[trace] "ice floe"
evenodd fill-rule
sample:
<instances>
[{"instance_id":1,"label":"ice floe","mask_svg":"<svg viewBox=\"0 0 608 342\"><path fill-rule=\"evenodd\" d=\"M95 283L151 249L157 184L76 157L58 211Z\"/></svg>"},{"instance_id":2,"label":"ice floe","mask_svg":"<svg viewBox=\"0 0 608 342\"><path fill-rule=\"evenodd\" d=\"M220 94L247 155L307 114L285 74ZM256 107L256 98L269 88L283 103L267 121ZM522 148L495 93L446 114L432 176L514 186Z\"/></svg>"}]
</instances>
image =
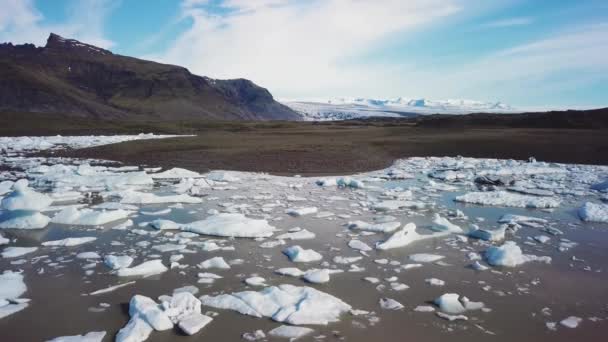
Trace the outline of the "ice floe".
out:
<instances>
[{"instance_id":1,"label":"ice floe","mask_svg":"<svg viewBox=\"0 0 608 342\"><path fill-rule=\"evenodd\" d=\"M282 322L294 325L325 325L329 323L339 321L341 315L351 309L350 305L333 296L310 287L299 287L287 284L269 287L258 292L250 291L239 292L214 296L205 295L199 298L204 305L220 309L227 309L236 311L242 314L258 317L268 317L278 322Z\"/></svg>"},{"instance_id":2,"label":"ice floe","mask_svg":"<svg viewBox=\"0 0 608 342\"><path fill-rule=\"evenodd\" d=\"M537 256L529 254L524 254L519 246L513 241L506 241L502 246L492 246L485 251L485 256L486 260L490 265L499 266L514 267L530 261L537 261L547 263L551 263L551 258L547 256Z\"/></svg>"},{"instance_id":3,"label":"ice floe","mask_svg":"<svg viewBox=\"0 0 608 342\"><path fill-rule=\"evenodd\" d=\"M230 237L240 237L247 238L268 237L272 235L276 229L265 220L261 219L251 219L242 214L236 213L220 213L215 215L210 216L203 220L184 224L181 227L182 230L199 234L219 236Z\"/></svg>"}]
</instances>

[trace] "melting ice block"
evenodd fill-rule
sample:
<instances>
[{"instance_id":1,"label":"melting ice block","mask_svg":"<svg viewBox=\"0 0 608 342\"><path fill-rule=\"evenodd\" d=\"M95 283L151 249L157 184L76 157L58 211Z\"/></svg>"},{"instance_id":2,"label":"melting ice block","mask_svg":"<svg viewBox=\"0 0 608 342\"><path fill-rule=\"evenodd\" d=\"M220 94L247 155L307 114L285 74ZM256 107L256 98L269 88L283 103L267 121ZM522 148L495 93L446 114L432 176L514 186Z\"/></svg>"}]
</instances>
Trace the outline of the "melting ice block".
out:
<instances>
[{"instance_id":1,"label":"melting ice block","mask_svg":"<svg viewBox=\"0 0 608 342\"><path fill-rule=\"evenodd\" d=\"M284 284L283 285L268 287L258 292L248 291L212 296L205 295L199 298L204 305L220 309L230 309L246 315L257 317L269 317L276 321L296 325L325 325L329 323L339 321L340 315L350 310L352 307L338 298L310 287L300 287L292 285Z\"/></svg>"},{"instance_id":2,"label":"melting ice block","mask_svg":"<svg viewBox=\"0 0 608 342\"><path fill-rule=\"evenodd\" d=\"M181 229L187 231L199 234L219 236L230 237L242 237L249 238L268 237L272 235L276 228L272 226L265 220L261 219L254 219L248 218L242 214L236 213L220 213L215 215L210 216L203 220L181 225Z\"/></svg>"}]
</instances>

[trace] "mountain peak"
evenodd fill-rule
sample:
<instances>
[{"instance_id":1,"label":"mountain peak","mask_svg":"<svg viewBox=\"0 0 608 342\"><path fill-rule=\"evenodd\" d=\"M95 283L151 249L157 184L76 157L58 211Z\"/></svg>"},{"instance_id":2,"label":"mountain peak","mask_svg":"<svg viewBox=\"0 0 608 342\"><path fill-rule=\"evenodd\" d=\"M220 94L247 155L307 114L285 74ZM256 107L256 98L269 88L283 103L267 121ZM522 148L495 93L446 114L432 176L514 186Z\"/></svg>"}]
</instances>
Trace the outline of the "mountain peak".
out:
<instances>
[{"instance_id":1,"label":"mountain peak","mask_svg":"<svg viewBox=\"0 0 608 342\"><path fill-rule=\"evenodd\" d=\"M92 54L99 54L104 55L113 54L109 51L89 44L83 43L77 40L73 39L65 38L59 35L54 33L50 33L45 46L45 49L62 50L69 50L73 52L76 51L81 53Z\"/></svg>"}]
</instances>

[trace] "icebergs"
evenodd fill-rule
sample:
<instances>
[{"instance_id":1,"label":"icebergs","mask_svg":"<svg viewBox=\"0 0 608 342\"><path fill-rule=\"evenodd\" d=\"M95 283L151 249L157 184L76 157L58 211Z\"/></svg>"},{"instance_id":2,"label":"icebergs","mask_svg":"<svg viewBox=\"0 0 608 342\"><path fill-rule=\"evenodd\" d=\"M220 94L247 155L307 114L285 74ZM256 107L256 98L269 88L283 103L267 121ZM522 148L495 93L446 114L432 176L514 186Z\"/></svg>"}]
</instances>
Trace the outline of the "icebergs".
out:
<instances>
[{"instance_id":1,"label":"icebergs","mask_svg":"<svg viewBox=\"0 0 608 342\"><path fill-rule=\"evenodd\" d=\"M285 211L286 214L296 217L312 214L316 213L319 209L315 207L304 207L302 208L290 208Z\"/></svg>"},{"instance_id":2,"label":"icebergs","mask_svg":"<svg viewBox=\"0 0 608 342\"><path fill-rule=\"evenodd\" d=\"M106 255L104 258L104 262L107 266L113 270L116 270L129 267L133 262L134 260L132 257L124 255L122 256L110 255Z\"/></svg>"},{"instance_id":3,"label":"icebergs","mask_svg":"<svg viewBox=\"0 0 608 342\"><path fill-rule=\"evenodd\" d=\"M353 249L365 252L373 250L372 249L372 248L363 242L359 240L355 239L349 241L348 246Z\"/></svg>"},{"instance_id":4,"label":"icebergs","mask_svg":"<svg viewBox=\"0 0 608 342\"><path fill-rule=\"evenodd\" d=\"M199 298L204 305L220 309L228 309L256 317L269 317L276 321L296 325L325 325L329 323L339 321L341 314L349 311L352 307L336 297L309 287L299 287L287 284L269 287L258 292L248 291L212 296L205 295Z\"/></svg>"},{"instance_id":5,"label":"icebergs","mask_svg":"<svg viewBox=\"0 0 608 342\"><path fill-rule=\"evenodd\" d=\"M297 240L313 239L315 238L315 234L305 229L301 229L303 230L292 231L277 236L274 238L281 240L281 239L288 240L286 239Z\"/></svg>"},{"instance_id":6,"label":"icebergs","mask_svg":"<svg viewBox=\"0 0 608 342\"><path fill-rule=\"evenodd\" d=\"M253 219L245 217L243 214L235 213L222 213L210 216L203 220L185 224L182 225L181 229L187 231L199 234L232 237L241 237L248 238L267 237L271 236L276 229L265 220L261 219Z\"/></svg>"},{"instance_id":7,"label":"icebergs","mask_svg":"<svg viewBox=\"0 0 608 342\"><path fill-rule=\"evenodd\" d=\"M387 239L383 241L376 243L376 249L385 250L402 247L406 246L414 242L427 239L445 235L444 233L438 233L427 235L421 235L416 232L416 225L413 223L408 223L401 229L394 233Z\"/></svg>"},{"instance_id":8,"label":"icebergs","mask_svg":"<svg viewBox=\"0 0 608 342\"><path fill-rule=\"evenodd\" d=\"M578 327L579 324L583 321L582 318L574 316L570 316L560 321L560 325L564 326L565 327L573 329Z\"/></svg>"},{"instance_id":9,"label":"icebergs","mask_svg":"<svg viewBox=\"0 0 608 342\"><path fill-rule=\"evenodd\" d=\"M464 231L459 226L452 223L447 219L443 217L436 213L435 212L433 219L431 229L437 231L442 232L461 233Z\"/></svg>"},{"instance_id":10,"label":"icebergs","mask_svg":"<svg viewBox=\"0 0 608 342\"><path fill-rule=\"evenodd\" d=\"M465 312L469 310L478 310L484 308L484 303L480 302L474 302L470 301L467 297L461 296L455 293L446 293L434 300L434 302L439 308L443 312L449 314L460 314Z\"/></svg>"},{"instance_id":11,"label":"icebergs","mask_svg":"<svg viewBox=\"0 0 608 342\"><path fill-rule=\"evenodd\" d=\"M539 197L508 192L506 191L492 191L488 192L472 192L456 197L454 201L461 202L481 205L500 206L530 208L555 208L559 206L561 202L559 199L552 197Z\"/></svg>"},{"instance_id":12,"label":"icebergs","mask_svg":"<svg viewBox=\"0 0 608 342\"><path fill-rule=\"evenodd\" d=\"M140 295L136 295L131 298L129 308L129 314L131 318L127 325L120 330L116 337L116 341L130 342L131 341L143 341L148 338L152 330L161 331L172 329L176 323L183 332L189 335L195 334L212 321L211 317L201 314L201 302L188 291L181 291L179 292L174 292L173 296L161 296L161 304L158 304L150 298Z\"/></svg>"},{"instance_id":13,"label":"icebergs","mask_svg":"<svg viewBox=\"0 0 608 342\"><path fill-rule=\"evenodd\" d=\"M38 248L39 247L21 247L9 246L11 247L6 247L2 252L1 254L3 258L13 258L20 257L27 254L35 252Z\"/></svg>"},{"instance_id":14,"label":"icebergs","mask_svg":"<svg viewBox=\"0 0 608 342\"><path fill-rule=\"evenodd\" d=\"M156 259L152 260L146 261L136 266L129 268L127 267L118 269L116 272L117 275L122 277L133 276L149 276L159 274L166 272L169 269L165 266L164 266L161 260Z\"/></svg>"},{"instance_id":15,"label":"icebergs","mask_svg":"<svg viewBox=\"0 0 608 342\"><path fill-rule=\"evenodd\" d=\"M379 301L381 308L388 310L399 310L404 308L404 306L399 302L393 299L389 298L381 298Z\"/></svg>"},{"instance_id":16,"label":"icebergs","mask_svg":"<svg viewBox=\"0 0 608 342\"><path fill-rule=\"evenodd\" d=\"M158 230L173 230L180 229L182 225L170 220L162 219L154 219L150 224L152 227Z\"/></svg>"},{"instance_id":17,"label":"icebergs","mask_svg":"<svg viewBox=\"0 0 608 342\"><path fill-rule=\"evenodd\" d=\"M544 219L540 218L520 215L509 214L505 214L497 221L500 223L513 224L534 225L545 224L549 222Z\"/></svg>"},{"instance_id":18,"label":"icebergs","mask_svg":"<svg viewBox=\"0 0 608 342\"><path fill-rule=\"evenodd\" d=\"M101 211L97 211L90 209L79 209L72 206L64 209L53 216L51 222L60 224L79 225L102 225L119 220L126 219L132 212L120 209L116 210Z\"/></svg>"},{"instance_id":19,"label":"icebergs","mask_svg":"<svg viewBox=\"0 0 608 342\"><path fill-rule=\"evenodd\" d=\"M200 268L205 269L215 268L222 269L230 269L230 265L221 257L214 257L201 262L199 265Z\"/></svg>"},{"instance_id":20,"label":"icebergs","mask_svg":"<svg viewBox=\"0 0 608 342\"><path fill-rule=\"evenodd\" d=\"M43 246L60 247L66 247L75 246L95 241L98 238L94 237L79 237L75 238L67 238L59 240L47 241L42 243Z\"/></svg>"},{"instance_id":21,"label":"icebergs","mask_svg":"<svg viewBox=\"0 0 608 342\"><path fill-rule=\"evenodd\" d=\"M197 204L202 202L201 198L191 196L186 194L160 196L153 193L148 193L140 192L132 190L128 190L123 192L119 192L118 194L121 198L119 203L128 204L152 204L175 203L184 203Z\"/></svg>"},{"instance_id":22,"label":"icebergs","mask_svg":"<svg viewBox=\"0 0 608 342\"><path fill-rule=\"evenodd\" d=\"M489 265L496 266L514 267L530 261L538 261L547 263L551 263L551 258L546 256L541 257L527 254L523 254L521 249L514 241L506 241L501 247L492 246L485 251L485 258Z\"/></svg>"},{"instance_id":23,"label":"icebergs","mask_svg":"<svg viewBox=\"0 0 608 342\"><path fill-rule=\"evenodd\" d=\"M0 228L31 229L38 229L43 228L49 223L50 219L39 212L49 207L52 203L52 199L46 195L38 193L28 187L28 180L22 179L12 184L13 191L0 202L0 209L7 211L0 215Z\"/></svg>"},{"instance_id":24,"label":"icebergs","mask_svg":"<svg viewBox=\"0 0 608 342\"><path fill-rule=\"evenodd\" d=\"M7 270L0 274L0 319L20 311L28 307L28 303L20 301L18 298L28 290L23 280L24 277L22 273L14 272Z\"/></svg>"},{"instance_id":25,"label":"icebergs","mask_svg":"<svg viewBox=\"0 0 608 342\"><path fill-rule=\"evenodd\" d=\"M28 187L28 180L22 179L14 183L13 188L14 191L6 197L2 199L0 208L10 211L18 211L16 210L38 212L44 210L52 204L52 199L45 195L34 191Z\"/></svg>"},{"instance_id":26,"label":"icebergs","mask_svg":"<svg viewBox=\"0 0 608 342\"><path fill-rule=\"evenodd\" d=\"M203 177L199 173L185 169L181 168L173 168L162 172L150 174L153 179L171 179L192 178L198 178Z\"/></svg>"},{"instance_id":27,"label":"icebergs","mask_svg":"<svg viewBox=\"0 0 608 342\"><path fill-rule=\"evenodd\" d=\"M371 224L363 221L348 222L348 228L353 229L366 231L377 232L389 233L394 231L400 227L401 223L396 221Z\"/></svg>"},{"instance_id":28,"label":"icebergs","mask_svg":"<svg viewBox=\"0 0 608 342\"><path fill-rule=\"evenodd\" d=\"M419 263L429 263L441 260L441 259L445 258L444 256L440 255L423 253L419 253L417 254L413 254L409 256L409 259L414 262Z\"/></svg>"},{"instance_id":29,"label":"icebergs","mask_svg":"<svg viewBox=\"0 0 608 342\"><path fill-rule=\"evenodd\" d=\"M293 262L310 262L319 261L322 259L322 255L315 251L311 249L303 249L300 245L296 245L287 248L283 250L283 253L288 256L289 259Z\"/></svg>"},{"instance_id":30,"label":"icebergs","mask_svg":"<svg viewBox=\"0 0 608 342\"><path fill-rule=\"evenodd\" d=\"M275 337L286 338L292 341L296 340L302 337L312 334L314 330L310 328L284 325L282 325L273 329L268 332L269 335Z\"/></svg>"},{"instance_id":31,"label":"icebergs","mask_svg":"<svg viewBox=\"0 0 608 342\"><path fill-rule=\"evenodd\" d=\"M581 219L586 222L599 222L608 223L608 205L604 204L598 204L590 202L586 202L578 211L578 214Z\"/></svg>"},{"instance_id":32,"label":"icebergs","mask_svg":"<svg viewBox=\"0 0 608 342\"><path fill-rule=\"evenodd\" d=\"M507 226L502 224L499 228L490 230L491 229L476 229L469 232L468 234L470 237L487 241L499 241L504 239L505 237Z\"/></svg>"},{"instance_id":33,"label":"icebergs","mask_svg":"<svg viewBox=\"0 0 608 342\"><path fill-rule=\"evenodd\" d=\"M103 338L105 337L106 333L105 331L95 331L91 332L81 335L76 335L57 337L47 341L48 342L102 342Z\"/></svg>"},{"instance_id":34,"label":"icebergs","mask_svg":"<svg viewBox=\"0 0 608 342\"><path fill-rule=\"evenodd\" d=\"M415 201L399 200L386 200L373 205L373 209L377 211L383 211L381 212L388 211L397 210L402 208L415 209L421 209L425 207L425 203Z\"/></svg>"}]
</instances>

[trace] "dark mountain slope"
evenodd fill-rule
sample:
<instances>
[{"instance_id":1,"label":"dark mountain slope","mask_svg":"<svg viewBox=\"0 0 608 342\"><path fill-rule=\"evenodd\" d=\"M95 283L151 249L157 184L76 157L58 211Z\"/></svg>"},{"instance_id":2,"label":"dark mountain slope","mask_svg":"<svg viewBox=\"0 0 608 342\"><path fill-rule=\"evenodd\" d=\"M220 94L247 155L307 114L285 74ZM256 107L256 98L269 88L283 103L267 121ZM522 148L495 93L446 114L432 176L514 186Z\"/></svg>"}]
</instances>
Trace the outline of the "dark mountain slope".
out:
<instances>
[{"instance_id":1,"label":"dark mountain slope","mask_svg":"<svg viewBox=\"0 0 608 342\"><path fill-rule=\"evenodd\" d=\"M31 44L20 45L0 44L0 111L51 113L63 113L71 116L84 118L145 120L200 119L252 120L299 120L300 116L287 107L275 101L267 90L246 79L216 80L191 74L188 70L182 67L157 63L114 54L109 51L76 41L51 34L45 47L36 47Z\"/></svg>"}]
</instances>

